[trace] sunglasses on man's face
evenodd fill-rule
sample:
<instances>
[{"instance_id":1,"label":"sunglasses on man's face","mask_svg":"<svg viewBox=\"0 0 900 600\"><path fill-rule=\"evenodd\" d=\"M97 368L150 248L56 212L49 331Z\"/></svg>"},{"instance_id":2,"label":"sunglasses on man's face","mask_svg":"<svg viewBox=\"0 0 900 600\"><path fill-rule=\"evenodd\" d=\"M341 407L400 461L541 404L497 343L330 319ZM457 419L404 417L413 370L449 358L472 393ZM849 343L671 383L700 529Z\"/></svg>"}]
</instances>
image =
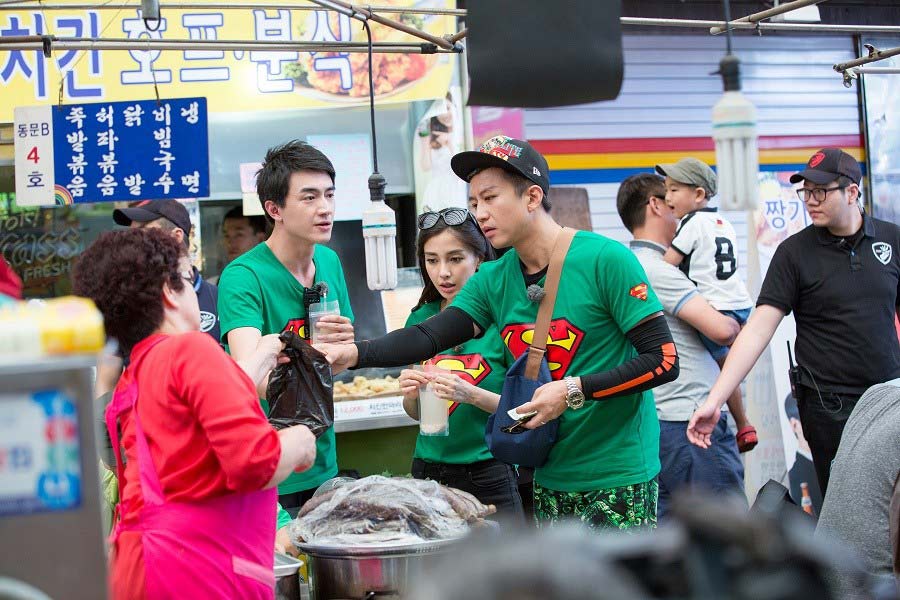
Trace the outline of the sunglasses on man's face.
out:
<instances>
[{"instance_id":1,"label":"sunglasses on man's face","mask_svg":"<svg viewBox=\"0 0 900 600\"><path fill-rule=\"evenodd\" d=\"M439 220L443 219L447 226L458 226L465 222L471 215L468 209L455 207L443 209L439 211L431 211L423 213L418 217L418 226L419 230L426 230L435 226ZM474 216L472 216L473 221L474 223Z\"/></svg>"}]
</instances>

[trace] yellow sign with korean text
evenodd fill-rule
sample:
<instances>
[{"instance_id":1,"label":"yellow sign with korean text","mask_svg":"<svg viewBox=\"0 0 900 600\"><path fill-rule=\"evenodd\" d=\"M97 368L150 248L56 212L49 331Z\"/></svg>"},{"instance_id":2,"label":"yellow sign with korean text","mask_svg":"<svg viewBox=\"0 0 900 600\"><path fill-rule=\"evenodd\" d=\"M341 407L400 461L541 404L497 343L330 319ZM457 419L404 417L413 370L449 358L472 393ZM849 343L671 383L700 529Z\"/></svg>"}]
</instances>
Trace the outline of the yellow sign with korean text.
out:
<instances>
[{"instance_id":1,"label":"yellow sign with korean text","mask_svg":"<svg viewBox=\"0 0 900 600\"><path fill-rule=\"evenodd\" d=\"M162 98L207 97L209 112L224 112L356 106L368 103L368 58L366 53L277 51L191 50L119 50L53 51L50 59L38 50L4 50L0 45L0 123L13 121L13 108L60 102L67 103L155 99L154 81ZM84 10L76 7L70 10L17 9L0 11L0 37L44 35L85 38L174 40L346 41L365 42L367 38L361 22L335 12L308 10L227 9L223 8L184 9L170 8L163 3L158 30L149 32L137 8ZM376 104L407 102L445 96L458 58L452 54L375 54L373 60ZM454 32L454 16L391 14L387 16L439 36ZM418 43L423 41L374 22L370 24L374 42ZM378 4L426 8L454 8L452 0L384 0ZM55 6L75 3L70 0L56 0Z\"/></svg>"}]
</instances>

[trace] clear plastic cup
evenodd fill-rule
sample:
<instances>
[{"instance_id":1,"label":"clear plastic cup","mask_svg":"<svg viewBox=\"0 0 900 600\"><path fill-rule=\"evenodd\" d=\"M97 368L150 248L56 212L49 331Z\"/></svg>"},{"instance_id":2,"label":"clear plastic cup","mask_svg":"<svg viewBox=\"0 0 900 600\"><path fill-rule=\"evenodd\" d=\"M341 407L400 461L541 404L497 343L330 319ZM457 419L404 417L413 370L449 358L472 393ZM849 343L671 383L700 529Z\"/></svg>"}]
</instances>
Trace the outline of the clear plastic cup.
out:
<instances>
[{"instance_id":1,"label":"clear plastic cup","mask_svg":"<svg viewBox=\"0 0 900 600\"><path fill-rule=\"evenodd\" d=\"M319 334L317 324L320 318L327 315L340 315L340 305L336 299L331 301L326 301L310 304L309 309L307 322L310 332L310 339L313 344L318 343L318 336Z\"/></svg>"},{"instance_id":2,"label":"clear plastic cup","mask_svg":"<svg viewBox=\"0 0 900 600\"><path fill-rule=\"evenodd\" d=\"M435 394L430 383L419 389L419 420L420 434L427 436L449 436L449 402ZM427 373L451 375L449 371L429 365L414 367Z\"/></svg>"}]
</instances>

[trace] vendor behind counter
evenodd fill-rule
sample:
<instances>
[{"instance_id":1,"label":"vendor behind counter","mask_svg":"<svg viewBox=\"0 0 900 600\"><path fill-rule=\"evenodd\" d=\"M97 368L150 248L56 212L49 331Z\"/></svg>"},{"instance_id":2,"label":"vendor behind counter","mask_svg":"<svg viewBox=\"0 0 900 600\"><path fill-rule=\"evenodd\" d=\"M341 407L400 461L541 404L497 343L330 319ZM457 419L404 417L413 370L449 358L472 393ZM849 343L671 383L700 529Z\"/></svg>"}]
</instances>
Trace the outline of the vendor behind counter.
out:
<instances>
[{"instance_id":1,"label":"vendor behind counter","mask_svg":"<svg viewBox=\"0 0 900 600\"><path fill-rule=\"evenodd\" d=\"M256 398L255 387L275 365L282 347L276 336L262 337L255 353L238 365L208 336L199 332L200 318L197 297L190 285L192 273L184 247L166 233L151 228L105 233L82 256L75 270L75 292L92 299L103 314L108 335L116 337L133 359L118 383L105 417L116 458L116 468L121 488L119 519L114 525L111 559L111 590L114 598L187 597L273 598L274 582L272 555L275 535L276 485L293 471L308 468L314 460L315 439L303 425L275 432L265 419ZM118 450L123 447L127 465Z\"/></svg>"}]
</instances>

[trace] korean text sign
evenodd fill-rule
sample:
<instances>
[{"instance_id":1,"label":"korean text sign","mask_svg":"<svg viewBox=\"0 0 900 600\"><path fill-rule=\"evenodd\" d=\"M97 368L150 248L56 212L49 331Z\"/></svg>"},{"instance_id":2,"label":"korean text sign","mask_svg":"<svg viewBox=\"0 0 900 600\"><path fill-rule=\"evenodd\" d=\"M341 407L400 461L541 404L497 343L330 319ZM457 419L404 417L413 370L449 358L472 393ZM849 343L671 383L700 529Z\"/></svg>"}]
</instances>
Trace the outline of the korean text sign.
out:
<instances>
[{"instance_id":1,"label":"korean text sign","mask_svg":"<svg viewBox=\"0 0 900 600\"><path fill-rule=\"evenodd\" d=\"M207 96L211 113L364 105L368 102L368 59L365 53L328 52L212 50L201 47L182 50L134 49L127 51L56 51L47 59L40 50L0 51L0 122L11 122L13 107L56 102L61 87L64 102L118 101L153 97L154 81L162 96ZM158 29L147 30L138 8L118 10L84 10L84 4L73 0L58 0L53 4L61 8L71 3L72 9L45 11L37 7L0 11L0 37L40 35L131 40L189 40L193 41L252 40L275 42L365 42L365 32L354 19L324 10L287 10L208 8L184 9L165 7ZM373 63L377 101L399 103L445 96L458 58L454 55L376 54ZM408 15L395 15L399 20L439 36L455 32L455 17L443 15ZM414 38L379 24L370 24L374 42L411 42ZM452 0L391 0L386 3L397 7L454 8Z\"/></svg>"},{"instance_id":2,"label":"korean text sign","mask_svg":"<svg viewBox=\"0 0 900 600\"><path fill-rule=\"evenodd\" d=\"M16 186L18 204L30 206L128 200L208 197L209 191L208 127L205 98L185 98L154 101L119 102L19 108L15 110Z\"/></svg>"}]
</instances>

